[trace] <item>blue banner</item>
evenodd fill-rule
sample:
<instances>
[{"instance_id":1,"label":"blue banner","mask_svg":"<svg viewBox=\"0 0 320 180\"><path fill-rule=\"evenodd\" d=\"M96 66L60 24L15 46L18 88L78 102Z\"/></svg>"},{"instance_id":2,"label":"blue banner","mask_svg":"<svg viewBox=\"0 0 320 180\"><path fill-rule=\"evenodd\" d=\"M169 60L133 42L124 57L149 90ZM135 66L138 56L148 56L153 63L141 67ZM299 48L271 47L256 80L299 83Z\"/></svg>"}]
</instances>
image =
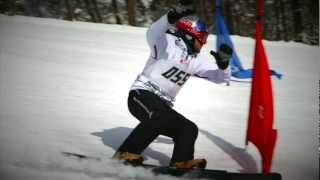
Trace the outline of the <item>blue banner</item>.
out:
<instances>
[{"instance_id":1,"label":"blue banner","mask_svg":"<svg viewBox=\"0 0 320 180\"><path fill-rule=\"evenodd\" d=\"M218 51L219 46L224 43L231 47L234 51L234 52L230 60L230 64L232 76L239 79L244 79L251 78L252 76L252 69L244 69L236 52L235 51L232 41L230 37L230 34L223 18L221 10L221 5L220 0L216 0L216 10L215 14L216 22L216 33L217 39L216 46ZM273 70L270 70L270 75L274 75L275 76L279 79L281 79L282 75Z\"/></svg>"}]
</instances>

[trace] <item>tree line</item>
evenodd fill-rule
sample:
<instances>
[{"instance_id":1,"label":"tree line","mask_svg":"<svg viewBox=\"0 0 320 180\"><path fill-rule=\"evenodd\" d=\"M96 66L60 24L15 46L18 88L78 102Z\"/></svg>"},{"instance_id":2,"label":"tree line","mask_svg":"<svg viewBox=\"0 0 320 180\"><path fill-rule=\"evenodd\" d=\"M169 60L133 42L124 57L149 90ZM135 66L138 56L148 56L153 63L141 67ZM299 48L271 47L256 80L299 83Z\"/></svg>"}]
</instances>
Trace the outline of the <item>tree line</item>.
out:
<instances>
[{"instance_id":1,"label":"tree line","mask_svg":"<svg viewBox=\"0 0 320 180\"><path fill-rule=\"evenodd\" d=\"M40 17L58 18L73 21L82 21L113 24L123 24L146 27L166 12L172 7L177 5L177 0L0 0L0 13L10 15L26 15ZM265 39L272 40L294 41L314 45L319 45L319 0L264 0L263 15L263 35ZM255 30L256 6L256 0L221 0L221 5L223 16L231 34L250 37L254 37ZM205 21L209 26L211 33L215 34L215 20L214 16L215 10L215 0L195 0L194 5L197 15Z\"/></svg>"}]
</instances>

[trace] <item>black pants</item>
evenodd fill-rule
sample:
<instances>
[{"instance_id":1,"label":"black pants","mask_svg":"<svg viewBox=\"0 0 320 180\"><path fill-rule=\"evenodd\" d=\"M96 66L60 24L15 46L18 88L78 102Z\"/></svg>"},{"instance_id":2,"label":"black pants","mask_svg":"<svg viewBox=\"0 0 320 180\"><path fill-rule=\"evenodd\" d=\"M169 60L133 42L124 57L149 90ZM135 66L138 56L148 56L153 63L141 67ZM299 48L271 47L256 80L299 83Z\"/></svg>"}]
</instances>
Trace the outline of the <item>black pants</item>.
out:
<instances>
[{"instance_id":1,"label":"black pants","mask_svg":"<svg viewBox=\"0 0 320 180\"><path fill-rule=\"evenodd\" d=\"M131 133L117 151L123 151L140 154L146 149L148 145L160 135L164 135L172 138L174 142L174 149L170 164L176 162L190 160L194 158L194 146L198 133L198 127L192 122L171 108L166 102L156 95L151 92L144 90L134 90L129 92L128 103L128 107L131 114L137 118L140 122Z\"/></svg>"}]
</instances>

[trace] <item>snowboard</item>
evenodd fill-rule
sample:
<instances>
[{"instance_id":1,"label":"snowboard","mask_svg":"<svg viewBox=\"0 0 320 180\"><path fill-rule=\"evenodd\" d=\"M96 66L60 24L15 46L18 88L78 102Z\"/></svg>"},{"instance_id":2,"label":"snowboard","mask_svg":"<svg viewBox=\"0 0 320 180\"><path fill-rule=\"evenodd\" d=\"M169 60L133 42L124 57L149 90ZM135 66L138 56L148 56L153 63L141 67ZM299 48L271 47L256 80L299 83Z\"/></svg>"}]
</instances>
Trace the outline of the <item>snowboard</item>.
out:
<instances>
[{"instance_id":1,"label":"snowboard","mask_svg":"<svg viewBox=\"0 0 320 180\"><path fill-rule=\"evenodd\" d=\"M156 175L168 175L177 177L181 177L191 179L199 179L204 178L202 179L224 180L280 180L282 179L281 174L272 172L272 173L265 174L259 173L249 173L229 172L224 170L202 169L178 169L173 167L165 166L160 166L149 164L141 164L143 165L132 166L133 168L137 167L141 167L149 170ZM67 157L74 157L82 160L87 159L101 161L102 159L98 157L90 156L82 154L67 152L62 152L63 155Z\"/></svg>"}]
</instances>

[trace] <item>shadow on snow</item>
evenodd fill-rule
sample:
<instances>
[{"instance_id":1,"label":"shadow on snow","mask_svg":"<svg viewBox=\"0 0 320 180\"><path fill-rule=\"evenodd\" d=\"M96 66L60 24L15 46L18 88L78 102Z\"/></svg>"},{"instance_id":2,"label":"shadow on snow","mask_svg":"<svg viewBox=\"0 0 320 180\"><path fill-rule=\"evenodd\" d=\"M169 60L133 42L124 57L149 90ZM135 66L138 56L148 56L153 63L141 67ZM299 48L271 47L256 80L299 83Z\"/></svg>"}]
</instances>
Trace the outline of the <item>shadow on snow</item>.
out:
<instances>
[{"instance_id":1,"label":"shadow on snow","mask_svg":"<svg viewBox=\"0 0 320 180\"><path fill-rule=\"evenodd\" d=\"M104 144L112 148L116 151L118 148L129 134L132 130L131 128L123 127L116 127L118 128L107 129L102 132L95 132L91 134L98 137L101 137ZM160 165L165 166L169 164L171 158L169 157L165 154L158 151L154 150L149 147L143 152L144 156L152 158L158 160ZM171 140L159 137L153 142L156 143L161 143L174 144Z\"/></svg>"},{"instance_id":2,"label":"shadow on snow","mask_svg":"<svg viewBox=\"0 0 320 180\"><path fill-rule=\"evenodd\" d=\"M258 172L257 165L253 157L247 152L243 148L239 148L219 137L214 135L207 131L200 129L200 132L206 136L210 140L220 148L234 160L236 161L241 168L240 172L252 172L250 173ZM118 128L106 129L102 132L94 132L90 134L102 138L103 143L107 146L111 147L116 151L121 144L130 133L132 130L131 128L123 127L116 127ZM152 158L158 160L160 165L164 166L168 165L170 161L170 157L163 153L152 149L152 148L148 147L143 153L144 156ZM160 135L153 143L158 143L173 144L172 140L166 138L162 138Z\"/></svg>"}]
</instances>

